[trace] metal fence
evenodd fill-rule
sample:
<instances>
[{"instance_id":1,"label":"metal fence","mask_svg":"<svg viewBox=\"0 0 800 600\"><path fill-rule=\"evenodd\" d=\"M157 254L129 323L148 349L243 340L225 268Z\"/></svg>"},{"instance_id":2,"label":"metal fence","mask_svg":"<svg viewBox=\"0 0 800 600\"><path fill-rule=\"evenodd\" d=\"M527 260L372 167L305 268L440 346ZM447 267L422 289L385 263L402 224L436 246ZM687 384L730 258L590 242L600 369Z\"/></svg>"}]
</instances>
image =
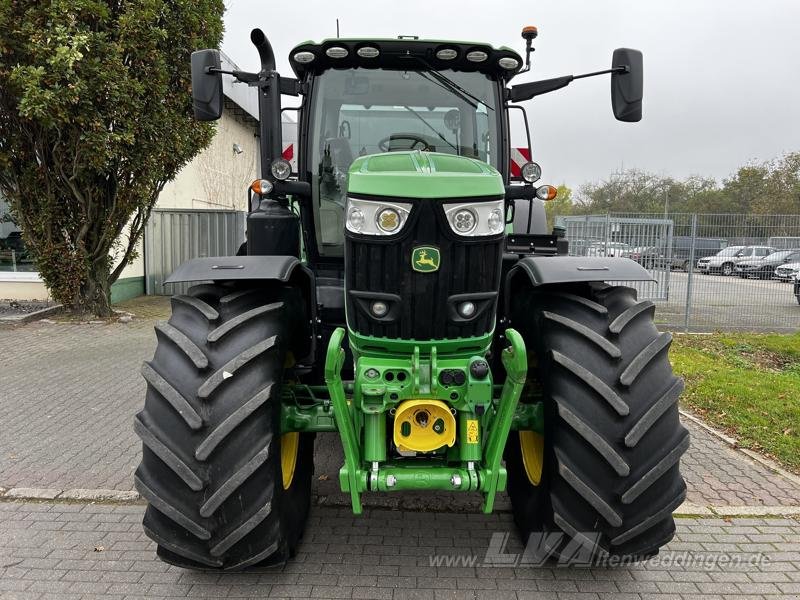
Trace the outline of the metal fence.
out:
<instances>
[{"instance_id":1,"label":"metal fence","mask_svg":"<svg viewBox=\"0 0 800 600\"><path fill-rule=\"evenodd\" d=\"M800 329L800 301L796 296L795 278L800 272L800 215L708 214L609 214L562 217L572 255L628 257L649 269L655 281L633 284L641 298L655 301L657 322L667 328L701 331L720 330L764 330L779 331Z\"/></svg>"},{"instance_id":2,"label":"metal fence","mask_svg":"<svg viewBox=\"0 0 800 600\"><path fill-rule=\"evenodd\" d=\"M156 210L152 212L145 231L144 244L146 282L146 293L150 295L168 295L185 293L190 284L185 283L164 285L164 280L182 263L192 258L211 256L227 256L234 255L244 240L246 213L238 211L186 209L188 210Z\"/></svg>"},{"instance_id":3,"label":"metal fence","mask_svg":"<svg viewBox=\"0 0 800 600\"><path fill-rule=\"evenodd\" d=\"M656 321L665 328L700 331L726 329L783 331L800 329L800 306L794 292L793 276L800 273L800 255L794 256L787 251L796 248L800 254L800 215L628 214L609 214L562 217L572 255L626 257L637 261L651 272L654 281L629 284L637 289L640 298L653 300L657 304ZM184 261L197 257L234 255L244 238L246 213L237 211L195 210L157 210L152 213L145 234L146 289L148 294L185 293L188 284L162 285L165 278ZM769 255L770 250L785 250L787 255Z\"/></svg>"}]
</instances>

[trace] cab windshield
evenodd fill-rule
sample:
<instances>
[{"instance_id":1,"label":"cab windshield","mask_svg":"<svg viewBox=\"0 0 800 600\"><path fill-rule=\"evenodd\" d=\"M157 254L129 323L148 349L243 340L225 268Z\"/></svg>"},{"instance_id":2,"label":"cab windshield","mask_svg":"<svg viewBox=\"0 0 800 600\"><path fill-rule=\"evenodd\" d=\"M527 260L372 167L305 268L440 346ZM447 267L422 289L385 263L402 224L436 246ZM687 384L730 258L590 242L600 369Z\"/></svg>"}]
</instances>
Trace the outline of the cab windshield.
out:
<instances>
[{"instance_id":1,"label":"cab windshield","mask_svg":"<svg viewBox=\"0 0 800 600\"><path fill-rule=\"evenodd\" d=\"M309 149L309 169L312 175L312 187L318 250L322 256L343 256L345 195L348 168L357 157L375 153L408 150L432 151L476 158L498 167L498 121L495 84L488 76L477 72L430 71L420 70L405 71L377 69L328 70L316 78L312 98Z\"/></svg>"}]
</instances>

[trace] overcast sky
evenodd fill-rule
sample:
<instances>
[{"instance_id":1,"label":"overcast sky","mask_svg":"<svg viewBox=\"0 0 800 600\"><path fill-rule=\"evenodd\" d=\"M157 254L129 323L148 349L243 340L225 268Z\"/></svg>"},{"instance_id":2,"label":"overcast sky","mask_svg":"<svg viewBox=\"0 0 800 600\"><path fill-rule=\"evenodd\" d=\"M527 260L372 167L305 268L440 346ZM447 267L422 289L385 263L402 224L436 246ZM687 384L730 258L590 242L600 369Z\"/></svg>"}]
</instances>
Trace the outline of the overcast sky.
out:
<instances>
[{"instance_id":1,"label":"overcast sky","mask_svg":"<svg viewBox=\"0 0 800 600\"><path fill-rule=\"evenodd\" d=\"M644 51L645 86L643 119L639 124L621 123L612 118L608 77L575 81L568 87L525 103L532 125L534 157L543 166L543 182L576 186L586 181L603 179L619 168L638 168L681 178L695 173L722 179L746 162L771 159L787 151L800 151L800 2L793 0L602 0L480 1L438 2L430 0L351 2L308 0L297 2L268 2L252 0L227 0L223 49L243 69L258 70L258 55L248 40L251 28L260 26L271 40L281 73L291 75L287 57L291 48L303 41L336 37L335 18L339 18L342 37L392 37L402 34L438 39L474 40L510 46L522 53L525 45L519 34L523 25L532 24L538 27L532 71L515 79L514 83L608 68L613 48L625 46Z\"/></svg>"}]
</instances>

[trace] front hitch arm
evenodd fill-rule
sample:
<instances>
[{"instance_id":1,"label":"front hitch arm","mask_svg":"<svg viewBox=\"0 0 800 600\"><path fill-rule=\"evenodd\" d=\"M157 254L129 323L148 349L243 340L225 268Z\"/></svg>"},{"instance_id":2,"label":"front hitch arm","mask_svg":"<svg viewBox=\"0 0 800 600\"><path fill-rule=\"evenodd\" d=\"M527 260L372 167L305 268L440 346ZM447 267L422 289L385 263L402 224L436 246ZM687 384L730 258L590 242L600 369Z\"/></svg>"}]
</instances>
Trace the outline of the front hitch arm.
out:
<instances>
[{"instance_id":1,"label":"front hitch arm","mask_svg":"<svg viewBox=\"0 0 800 600\"><path fill-rule=\"evenodd\" d=\"M516 330L510 328L504 333L510 344L502 353L501 358L506 371L506 377L497 409L485 448L483 467L484 476L481 482L481 490L485 493L483 508L484 513L491 513L498 488L504 487L504 477L501 478L501 470L500 463L518 402L525 384L527 373L527 356L524 340Z\"/></svg>"},{"instance_id":2,"label":"front hitch arm","mask_svg":"<svg viewBox=\"0 0 800 600\"><path fill-rule=\"evenodd\" d=\"M360 470L361 462L359 444L350 410L346 398L343 383L341 377L341 371L345 358L345 352L342 348L342 344L346 331L340 327L333 332L328 345L325 364L324 375L334 410L334 416L342 443L345 460L345 464L340 471L340 483L343 491L350 491L352 506L354 514L362 514L362 507L360 496L363 486L359 485Z\"/></svg>"}]
</instances>

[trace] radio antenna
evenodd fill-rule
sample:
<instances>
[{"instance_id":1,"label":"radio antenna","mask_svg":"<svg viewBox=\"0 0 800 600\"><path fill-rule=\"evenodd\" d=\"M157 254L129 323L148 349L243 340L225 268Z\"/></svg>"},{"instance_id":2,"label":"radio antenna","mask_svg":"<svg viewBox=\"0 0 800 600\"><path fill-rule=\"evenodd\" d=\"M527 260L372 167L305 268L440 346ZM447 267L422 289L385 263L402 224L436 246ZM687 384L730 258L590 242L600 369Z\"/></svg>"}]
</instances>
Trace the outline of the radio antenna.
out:
<instances>
[{"instance_id":1,"label":"radio antenna","mask_svg":"<svg viewBox=\"0 0 800 600\"><path fill-rule=\"evenodd\" d=\"M338 38L340 37L339 24L339 20L340 19L336 18L336 37Z\"/></svg>"}]
</instances>

